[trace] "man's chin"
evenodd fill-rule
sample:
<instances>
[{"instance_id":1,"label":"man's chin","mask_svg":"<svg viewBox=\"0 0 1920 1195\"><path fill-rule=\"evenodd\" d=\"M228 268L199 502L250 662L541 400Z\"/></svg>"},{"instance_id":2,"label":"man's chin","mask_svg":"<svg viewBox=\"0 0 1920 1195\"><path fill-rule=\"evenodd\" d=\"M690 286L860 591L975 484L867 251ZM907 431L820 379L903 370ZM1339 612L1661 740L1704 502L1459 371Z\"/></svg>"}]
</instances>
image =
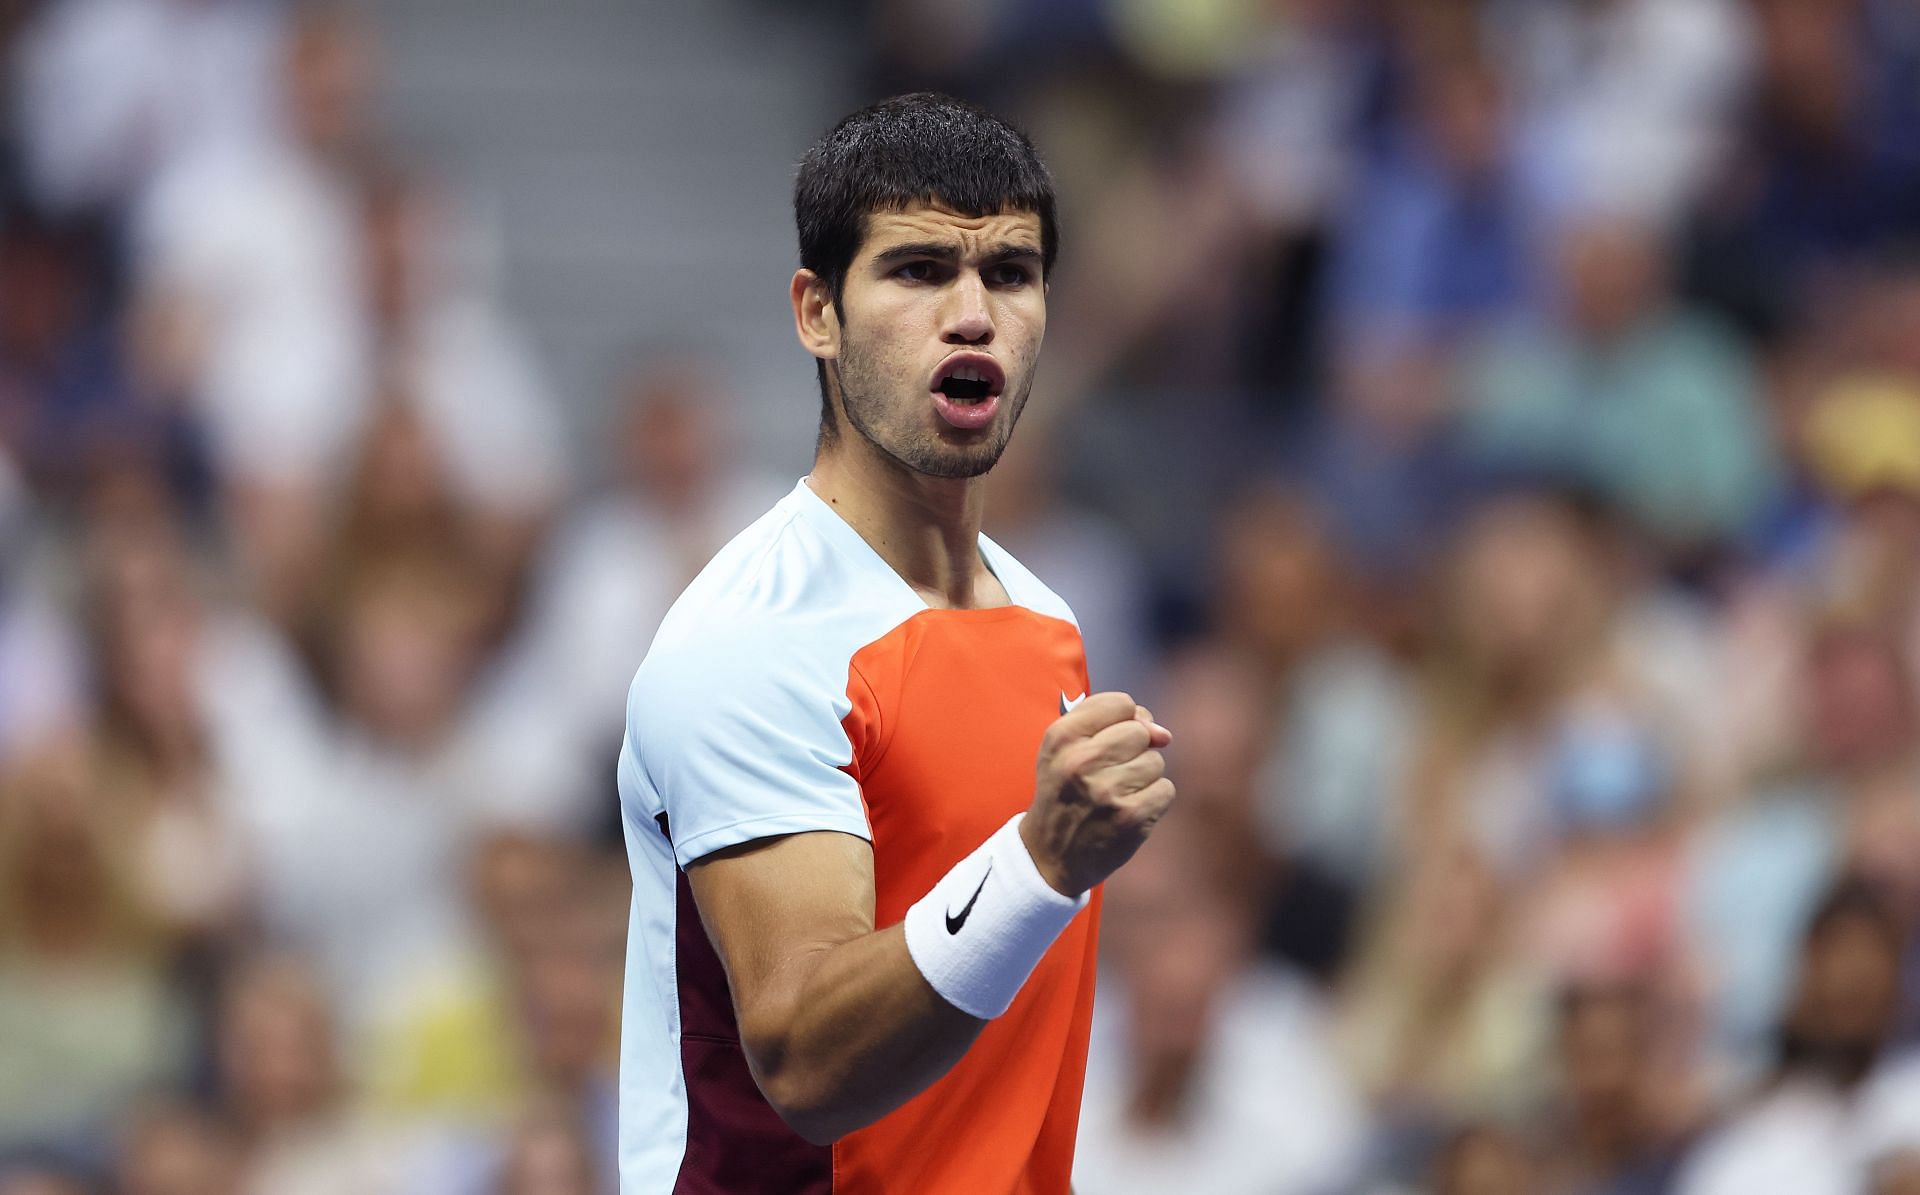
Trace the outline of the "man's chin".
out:
<instances>
[{"instance_id":1,"label":"man's chin","mask_svg":"<svg viewBox=\"0 0 1920 1195\"><path fill-rule=\"evenodd\" d=\"M1011 437L1011 427L996 423L975 432L942 426L923 430L888 443L890 437L877 436L849 409L848 421L852 428L876 450L902 468L922 476L947 480L967 480L987 474L1000 459Z\"/></svg>"},{"instance_id":2,"label":"man's chin","mask_svg":"<svg viewBox=\"0 0 1920 1195\"><path fill-rule=\"evenodd\" d=\"M971 443L956 443L939 434L931 441L916 446L915 459L905 462L916 471L926 475L946 479L969 479L987 474L1001 458L1011 438L1007 431L996 428Z\"/></svg>"},{"instance_id":3,"label":"man's chin","mask_svg":"<svg viewBox=\"0 0 1920 1195\"><path fill-rule=\"evenodd\" d=\"M918 454L916 459L902 461L912 470L926 476L952 480L965 480L985 475L993 468L1002 454L1004 443L987 448L960 452L950 450Z\"/></svg>"}]
</instances>

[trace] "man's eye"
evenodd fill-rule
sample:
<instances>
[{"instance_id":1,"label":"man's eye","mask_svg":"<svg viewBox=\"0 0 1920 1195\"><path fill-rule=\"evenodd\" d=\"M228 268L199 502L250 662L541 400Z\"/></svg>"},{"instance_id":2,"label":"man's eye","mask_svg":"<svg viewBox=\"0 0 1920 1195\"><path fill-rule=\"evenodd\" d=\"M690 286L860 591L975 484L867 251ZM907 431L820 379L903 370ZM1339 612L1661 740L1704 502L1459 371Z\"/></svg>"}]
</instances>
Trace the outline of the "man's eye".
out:
<instances>
[{"instance_id":1,"label":"man's eye","mask_svg":"<svg viewBox=\"0 0 1920 1195\"><path fill-rule=\"evenodd\" d=\"M990 279L994 284L1002 286L1020 286L1032 281L1028 268L1018 265L1004 264L994 268L990 274Z\"/></svg>"},{"instance_id":2,"label":"man's eye","mask_svg":"<svg viewBox=\"0 0 1920 1195\"><path fill-rule=\"evenodd\" d=\"M934 275L934 268L933 263L926 261L915 261L902 264L895 272L896 276L911 281L930 281Z\"/></svg>"}]
</instances>

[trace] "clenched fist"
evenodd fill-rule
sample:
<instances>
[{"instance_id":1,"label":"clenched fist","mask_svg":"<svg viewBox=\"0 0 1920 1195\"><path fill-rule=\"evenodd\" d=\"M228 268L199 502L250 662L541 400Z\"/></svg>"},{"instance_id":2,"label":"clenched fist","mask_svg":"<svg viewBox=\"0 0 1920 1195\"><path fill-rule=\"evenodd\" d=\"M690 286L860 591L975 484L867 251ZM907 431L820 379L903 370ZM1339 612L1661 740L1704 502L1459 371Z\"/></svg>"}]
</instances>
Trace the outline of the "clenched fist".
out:
<instances>
[{"instance_id":1,"label":"clenched fist","mask_svg":"<svg viewBox=\"0 0 1920 1195\"><path fill-rule=\"evenodd\" d=\"M1036 793L1019 831L1042 876L1059 892L1075 897L1104 880L1134 854L1175 797L1174 785L1165 775L1165 760L1158 749L1169 745L1172 735L1126 693L1106 692L1092 695L1054 722L1043 736L1038 757Z\"/></svg>"}]
</instances>

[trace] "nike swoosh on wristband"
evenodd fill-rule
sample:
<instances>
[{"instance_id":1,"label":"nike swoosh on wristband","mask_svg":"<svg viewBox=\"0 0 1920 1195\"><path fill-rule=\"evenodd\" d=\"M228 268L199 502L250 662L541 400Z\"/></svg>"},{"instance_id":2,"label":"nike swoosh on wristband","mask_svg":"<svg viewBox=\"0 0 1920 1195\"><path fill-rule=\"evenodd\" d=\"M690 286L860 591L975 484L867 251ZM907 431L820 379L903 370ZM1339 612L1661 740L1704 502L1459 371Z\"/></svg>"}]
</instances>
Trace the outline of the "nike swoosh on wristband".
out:
<instances>
[{"instance_id":1,"label":"nike swoosh on wristband","mask_svg":"<svg viewBox=\"0 0 1920 1195\"><path fill-rule=\"evenodd\" d=\"M1086 699L1085 693L1076 698L1069 699L1062 690L1060 696L1060 712L1062 717L1076 707Z\"/></svg>"},{"instance_id":2,"label":"nike swoosh on wristband","mask_svg":"<svg viewBox=\"0 0 1920 1195\"><path fill-rule=\"evenodd\" d=\"M951 912L946 913L946 927L950 935L957 934L968 918L979 898L992 869L991 859L978 887L973 895L957 915Z\"/></svg>"}]
</instances>

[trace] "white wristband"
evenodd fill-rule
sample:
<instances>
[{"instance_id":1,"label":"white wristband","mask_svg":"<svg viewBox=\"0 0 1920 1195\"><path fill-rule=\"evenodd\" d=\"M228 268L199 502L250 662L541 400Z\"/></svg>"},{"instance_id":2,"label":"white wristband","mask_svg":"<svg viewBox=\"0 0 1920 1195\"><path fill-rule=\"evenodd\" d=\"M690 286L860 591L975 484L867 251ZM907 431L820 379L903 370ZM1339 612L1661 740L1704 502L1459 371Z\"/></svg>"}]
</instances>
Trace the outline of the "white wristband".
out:
<instances>
[{"instance_id":1,"label":"white wristband","mask_svg":"<svg viewBox=\"0 0 1920 1195\"><path fill-rule=\"evenodd\" d=\"M1089 899L1086 893L1071 899L1054 889L1042 877L1018 831L1025 813L1013 818L952 869L908 910L903 924L910 956L936 992L960 1010L984 1020L1004 1013L1047 949Z\"/></svg>"}]
</instances>

